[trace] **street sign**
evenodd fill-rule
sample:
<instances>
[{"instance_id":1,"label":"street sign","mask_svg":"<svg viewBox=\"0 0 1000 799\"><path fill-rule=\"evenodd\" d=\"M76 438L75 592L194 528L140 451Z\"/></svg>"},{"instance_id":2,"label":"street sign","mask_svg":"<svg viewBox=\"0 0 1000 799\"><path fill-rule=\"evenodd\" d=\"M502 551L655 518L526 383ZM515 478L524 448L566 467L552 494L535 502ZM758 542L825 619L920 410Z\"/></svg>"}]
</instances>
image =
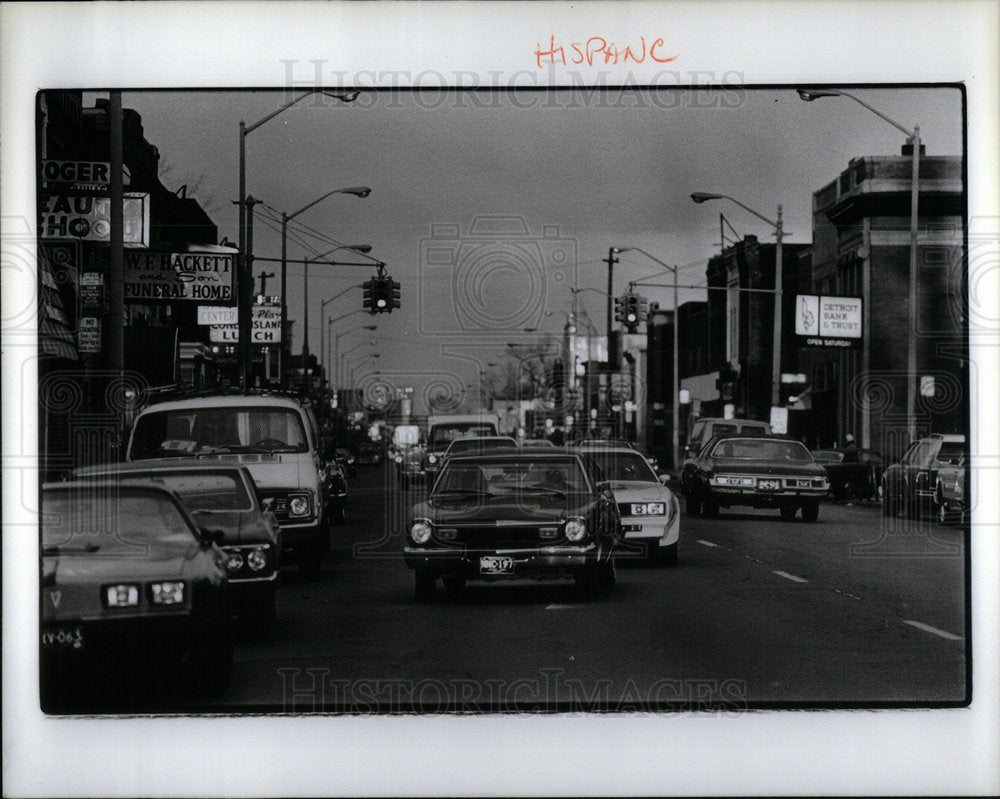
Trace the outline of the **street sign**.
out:
<instances>
[{"instance_id":1,"label":"street sign","mask_svg":"<svg viewBox=\"0 0 1000 799\"><path fill-rule=\"evenodd\" d=\"M80 274L80 299L82 312L86 315L96 315L104 312L104 287L103 276L100 272L84 271Z\"/></svg>"},{"instance_id":2,"label":"street sign","mask_svg":"<svg viewBox=\"0 0 1000 799\"><path fill-rule=\"evenodd\" d=\"M131 252L125 253L124 284L124 297L127 302L147 302L153 300L234 302L233 281L235 252L192 251L180 253Z\"/></svg>"},{"instance_id":3,"label":"street sign","mask_svg":"<svg viewBox=\"0 0 1000 799\"><path fill-rule=\"evenodd\" d=\"M79 319L78 340L78 348L80 353L86 353L93 354L100 353L101 349L101 323L99 318L93 317L82 317Z\"/></svg>"},{"instance_id":4,"label":"street sign","mask_svg":"<svg viewBox=\"0 0 1000 799\"><path fill-rule=\"evenodd\" d=\"M925 397L929 397L931 398L935 396L935 378L932 374L931 376L920 376L920 396Z\"/></svg>"},{"instance_id":5,"label":"street sign","mask_svg":"<svg viewBox=\"0 0 1000 799\"><path fill-rule=\"evenodd\" d=\"M778 406L772 406L770 412L770 425L773 433L780 434L787 434L788 428L788 412L787 408Z\"/></svg>"}]
</instances>

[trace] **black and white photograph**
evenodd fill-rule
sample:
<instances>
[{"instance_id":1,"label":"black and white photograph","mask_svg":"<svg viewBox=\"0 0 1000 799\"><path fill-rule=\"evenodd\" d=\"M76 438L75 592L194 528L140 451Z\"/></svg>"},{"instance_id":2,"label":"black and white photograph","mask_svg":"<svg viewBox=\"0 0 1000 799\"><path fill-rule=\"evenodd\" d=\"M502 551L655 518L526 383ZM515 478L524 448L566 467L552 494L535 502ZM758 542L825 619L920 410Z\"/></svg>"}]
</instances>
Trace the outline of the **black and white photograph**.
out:
<instances>
[{"instance_id":1,"label":"black and white photograph","mask_svg":"<svg viewBox=\"0 0 1000 799\"><path fill-rule=\"evenodd\" d=\"M997 311L996 98L995 41L996 7L957 3L946 59L920 51L949 12L936 4L827 4L653 4L487 3L357 3L286 4L212 4L183 17L184 4L140 4L102 20L92 7L4 9L4 185L3 219L4 757L34 740L35 776L12 754L19 795L129 794L556 793L995 792L997 724ZM53 23L69 49L32 55L9 28L35 36ZM240 55L201 49L223 32L247 44ZM82 776L54 773L65 746Z\"/></svg>"}]
</instances>

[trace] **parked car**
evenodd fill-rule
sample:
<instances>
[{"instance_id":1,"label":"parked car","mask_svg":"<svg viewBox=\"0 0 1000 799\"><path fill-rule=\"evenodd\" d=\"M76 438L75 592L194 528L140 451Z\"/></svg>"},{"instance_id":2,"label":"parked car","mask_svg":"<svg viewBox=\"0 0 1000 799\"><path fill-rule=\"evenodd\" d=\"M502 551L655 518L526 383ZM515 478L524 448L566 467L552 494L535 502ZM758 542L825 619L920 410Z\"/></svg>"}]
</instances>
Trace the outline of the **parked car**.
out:
<instances>
[{"instance_id":1,"label":"parked car","mask_svg":"<svg viewBox=\"0 0 1000 799\"><path fill-rule=\"evenodd\" d=\"M687 499L687 511L693 515L716 516L720 507L744 506L779 509L782 519L792 520L801 507L803 521L814 522L818 519L820 499L829 491L829 482L823 468L799 441L776 436L717 438L704 447L697 457L685 462L682 474L682 482Z\"/></svg>"},{"instance_id":2,"label":"parked car","mask_svg":"<svg viewBox=\"0 0 1000 799\"><path fill-rule=\"evenodd\" d=\"M825 469L830 483L830 494L834 499L867 498L876 498L883 468L882 456L879 452L868 449L860 449L852 454L843 450L813 450L811 454Z\"/></svg>"},{"instance_id":3,"label":"parked car","mask_svg":"<svg viewBox=\"0 0 1000 799\"><path fill-rule=\"evenodd\" d=\"M895 516L901 513L911 518L919 518L932 515L938 476L941 469L947 467L957 467L966 455L966 440L963 434L933 434L909 444L898 462L890 465L885 471L882 478L883 514L887 516Z\"/></svg>"},{"instance_id":4,"label":"parked car","mask_svg":"<svg viewBox=\"0 0 1000 799\"><path fill-rule=\"evenodd\" d=\"M73 472L74 480L115 480L126 483L153 482L174 492L187 510L202 528L221 531L222 539L219 546L225 555L230 609L239 619L244 629L261 633L268 630L275 618L278 571L281 546L281 532L276 517L263 506L258 490L246 468L235 464L223 464L193 459L161 459L77 469Z\"/></svg>"},{"instance_id":5,"label":"parked car","mask_svg":"<svg viewBox=\"0 0 1000 799\"><path fill-rule=\"evenodd\" d=\"M690 458L695 457L710 439L737 436L766 436L772 433L769 423L757 420L743 419L730 419L710 417L706 417L697 420L694 424L683 451L683 458Z\"/></svg>"},{"instance_id":6,"label":"parked car","mask_svg":"<svg viewBox=\"0 0 1000 799\"><path fill-rule=\"evenodd\" d=\"M371 441L363 441L359 446L359 450L357 460L357 465L370 466L381 464L383 455L381 442Z\"/></svg>"},{"instance_id":7,"label":"parked car","mask_svg":"<svg viewBox=\"0 0 1000 799\"><path fill-rule=\"evenodd\" d=\"M678 558L678 546L680 523L679 501L664 482L667 478L658 476L642 453L636 450L624 448L610 448L590 454L601 470L601 479L609 484L619 508L625 544L621 551L623 556L629 555L629 544L637 544L640 550L634 554L643 555L650 564L676 565Z\"/></svg>"},{"instance_id":8,"label":"parked car","mask_svg":"<svg viewBox=\"0 0 1000 799\"><path fill-rule=\"evenodd\" d=\"M351 477L357 477L357 462L355 457L348 449L342 448L335 448L335 459L344 474Z\"/></svg>"},{"instance_id":9,"label":"parked car","mask_svg":"<svg viewBox=\"0 0 1000 799\"><path fill-rule=\"evenodd\" d=\"M943 465L938 468L935 484L934 500L935 512L938 524L964 523L967 519L968 511L966 488L966 460L964 455L956 461Z\"/></svg>"},{"instance_id":10,"label":"parked car","mask_svg":"<svg viewBox=\"0 0 1000 799\"><path fill-rule=\"evenodd\" d=\"M316 577L330 548L330 525L342 522L347 494L346 483L330 451L322 451L316 420L309 403L292 396L269 392L192 395L147 405L136 417L125 458L130 462L169 457L197 457L245 465L281 527L283 547L306 573Z\"/></svg>"},{"instance_id":11,"label":"parked car","mask_svg":"<svg viewBox=\"0 0 1000 799\"><path fill-rule=\"evenodd\" d=\"M436 594L436 582L440 577L449 591L457 594L469 579L489 581L527 578L541 580L574 578L584 596L597 596L615 583L614 551L622 532L617 506L608 484L600 484L598 471L578 453L556 449L545 452L504 452L449 458L425 500L412 507L404 538L403 555L406 565L414 571L416 600L427 601Z\"/></svg>"},{"instance_id":12,"label":"parked car","mask_svg":"<svg viewBox=\"0 0 1000 799\"><path fill-rule=\"evenodd\" d=\"M199 692L214 693L226 688L232 670L233 642L227 595L225 556L216 545L222 534L200 529L173 492L152 482L94 481L45 484L41 495L42 527L40 655L43 709L52 713L99 685L113 688L120 675L136 674L167 691L179 676Z\"/></svg>"}]
</instances>

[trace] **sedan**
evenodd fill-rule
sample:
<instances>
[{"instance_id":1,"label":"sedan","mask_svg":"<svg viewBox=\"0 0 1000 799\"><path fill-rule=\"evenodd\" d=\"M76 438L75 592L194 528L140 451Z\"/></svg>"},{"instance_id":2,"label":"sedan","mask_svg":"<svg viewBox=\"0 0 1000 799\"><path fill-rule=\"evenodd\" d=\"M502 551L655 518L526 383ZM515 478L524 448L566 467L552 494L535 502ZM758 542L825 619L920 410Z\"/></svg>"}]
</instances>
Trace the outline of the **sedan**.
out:
<instances>
[{"instance_id":1,"label":"sedan","mask_svg":"<svg viewBox=\"0 0 1000 799\"><path fill-rule=\"evenodd\" d=\"M574 578L583 596L594 597L611 588L615 581L614 551L622 530L617 504L607 484L599 485L599 476L578 453L555 449L544 452L499 452L488 455L456 456L447 461L426 500L413 506L405 532L403 555L406 565L414 571L416 600L427 601L434 597L439 577L452 595L461 591L467 580L495 581L527 578L538 580Z\"/></svg>"},{"instance_id":2,"label":"sedan","mask_svg":"<svg viewBox=\"0 0 1000 799\"><path fill-rule=\"evenodd\" d=\"M938 476L942 469L948 474L951 467L957 467L965 462L967 446L965 436L961 434L932 434L924 438L913 441L903 453L899 461L890 465L882 476L883 514L889 516L903 514L911 518L919 519L932 513L937 492Z\"/></svg>"},{"instance_id":3,"label":"sedan","mask_svg":"<svg viewBox=\"0 0 1000 799\"><path fill-rule=\"evenodd\" d=\"M852 452L841 450L813 450L811 454L825 469L830 483L830 494L834 499L869 498L877 497L879 481L882 473L882 459L879 452L863 449Z\"/></svg>"},{"instance_id":4,"label":"sedan","mask_svg":"<svg viewBox=\"0 0 1000 799\"><path fill-rule=\"evenodd\" d=\"M783 519L792 521L801 507L803 521L814 522L818 519L820 498L829 492L829 482L823 468L800 442L780 437L748 437L744 438L721 438L709 442L696 457L685 462L682 474L682 482L687 499L687 510L693 515L716 516L720 507L745 506L760 508L778 509Z\"/></svg>"},{"instance_id":5,"label":"sedan","mask_svg":"<svg viewBox=\"0 0 1000 799\"><path fill-rule=\"evenodd\" d=\"M276 594L281 543L281 533L276 517L263 507L256 487L247 469L237 464L220 464L192 459L165 459L160 461L150 460L79 469L73 473L77 479L107 479L153 481L175 492L187 510L203 528L221 531L222 537L220 547L225 554L229 588L230 607L245 629L257 633L264 633L271 627L276 614Z\"/></svg>"},{"instance_id":6,"label":"sedan","mask_svg":"<svg viewBox=\"0 0 1000 799\"><path fill-rule=\"evenodd\" d=\"M625 542L621 557L629 551L628 542L639 545L647 561L652 564L676 565L678 559L679 521L679 502L672 492L656 474L642 453L633 449L618 448L605 450L590 454L601 470L602 479L608 483L618 504Z\"/></svg>"},{"instance_id":7,"label":"sedan","mask_svg":"<svg viewBox=\"0 0 1000 799\"><path fill-rule=\"evenodd\" d=\"M229 683L233 652L224 555L215 544L222 536L201 530L174 493L153 482L94 481L45 484L41 496L42 528L40 655L43 709L53 713L97 683L113 689L119 673L136 672L168 691L177 675L201 692L219 692Z\"/></svg>"}]
</instances>

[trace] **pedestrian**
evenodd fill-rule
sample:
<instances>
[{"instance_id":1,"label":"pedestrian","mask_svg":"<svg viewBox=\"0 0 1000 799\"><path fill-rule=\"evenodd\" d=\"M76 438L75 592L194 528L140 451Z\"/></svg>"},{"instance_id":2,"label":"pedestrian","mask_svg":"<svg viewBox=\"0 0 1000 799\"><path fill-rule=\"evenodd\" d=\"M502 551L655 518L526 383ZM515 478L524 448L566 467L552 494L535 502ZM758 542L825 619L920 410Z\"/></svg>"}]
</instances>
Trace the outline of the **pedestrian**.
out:
<instances>
[{"instance_id":1,"label":"pedestrian","mask_svg":"<svg viewBox=\"0 0 1000 799\"><path fill-rule=\"evenodd\" d=\"M842 451L844 454L844 462L857 462L859 458L858 455L858 448L853 435L848 433L845 438L845 443Z\"/></svg>"}]
</instances>

